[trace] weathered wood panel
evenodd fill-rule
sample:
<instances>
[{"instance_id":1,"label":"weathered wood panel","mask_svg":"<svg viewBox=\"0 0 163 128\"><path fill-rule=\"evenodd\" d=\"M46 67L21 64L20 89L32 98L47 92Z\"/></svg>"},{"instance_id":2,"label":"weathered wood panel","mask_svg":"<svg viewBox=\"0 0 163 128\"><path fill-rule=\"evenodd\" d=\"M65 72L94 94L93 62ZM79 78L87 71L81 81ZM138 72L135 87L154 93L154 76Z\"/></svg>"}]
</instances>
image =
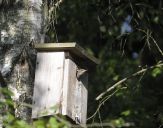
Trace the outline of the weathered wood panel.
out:
<instances>
[{"instance_id":1,"label":"weathered wood panel","mask_svg":"<svg viewBox=\"0 0 163 128\"><path fill-rule=\"evenodd\" d=\"M80 80L77 79L77 68L78 68L76 64L70 59L66 59L65 62L64 76L63 91L63 95L62 110L62 114L65 115L66 115L72 119L77 123L85 124L86 123L87 109L87 98L88 94L87 90L85 86L87 86L87 81L88 75L86 74L84 74L84 76L80 78Z\"/></svg>"},{"instance_id":2,"label":"weathered wood panel","mask_svg":"<svg viewBox=\"0 0 163 128\"><path fill-rule=\"evenodd\" d=\"M66 115L72 118L73 116L74 104L75 96L74 92L76 88L76 81L77 81L76 77L76 73L77 67L74 62L73 63L70 59L66 59L65 62L65 66L64 79L63 90L64 88L63 95L62 110L62 114L65 115Z\"/></svg>"},{"instance_id":3,"label":"weathered wood panel","mask_svg":"<svg viewBox=\"0 0 163 128\"><path fill-rule=\"evenodd\" d=\"M81 120L82 124L86 124L87 114L87 108L88 94L87 85L88 87L88 74L86 73L79 79L79 83L81 86L81 107L82 105L81 112Z\"/></svg>"},{"instance_id":4,"label":"weathered wood panel","mask_svg":"<svg viewBox=\"0 0 163 128\"><path fill-rule=\"evenodd\" d=\"M32 117L35 118L43 116L52 115L56 113L61 113L61 106L63 91L63 80L64 64L65 56L64 52L41 52L37 54L37 61L35 78L34 89L33 102Z\"/></svg>"}]
</instances>

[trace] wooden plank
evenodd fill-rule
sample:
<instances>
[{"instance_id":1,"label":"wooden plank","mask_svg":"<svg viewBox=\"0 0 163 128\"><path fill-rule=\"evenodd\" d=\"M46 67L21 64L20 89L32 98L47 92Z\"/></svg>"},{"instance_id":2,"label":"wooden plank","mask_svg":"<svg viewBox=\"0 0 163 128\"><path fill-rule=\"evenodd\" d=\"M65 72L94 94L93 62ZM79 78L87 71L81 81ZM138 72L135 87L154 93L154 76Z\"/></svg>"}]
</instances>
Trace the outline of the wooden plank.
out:
<instances>
[{"instance_id":1,"label":"wooden plank","mask_svg":"<svg viewBox=\"0 0 163 128\"><path fill-rule=\"evenodd\" d=\"M78 82L78 79L76 82L75 97L74 109L73 112L74 112L73 117L76 123L78 124L83 123L81 121L82 117L81 113L82 115L81 111L82 107L83 107L81 101L82 103L82 93L81 95L82 91L82 87L81 83Z\"/></svg>"},{"instance_id":2,"label":"wooden plank","mask_svg":"<svg viewBox=\"0 0 163 128\"><path fill-rule=\"evenodd\" d=\"M75 63L71 60L70 59L66 59L65 62L65 68L64 77L63 90L64 88L63 92L63 96L62 109L62 114L65 115L66 115L74 120L73 117L74 104L75 97L76 81L77 81L76 77L76 73L77 67Z\"/></svg>"},{"instance_id":3,"label":"wooden plank","mask_svg":"<svg viewBox=\"0 0 163 128\"><path fill-rule=\"evenodd\" d=\"M88 93L87 87L88 85L88 75L86 72L79 80L79 85L80 83L82 88L81 89L81 101L82 105L80 106L82 106L81 111L81 122L82 124L86 124L87 114L87 107Z\"/></svg>"},{"instance_id":4,"label":"wooden plank","mask_svg":"<svg viewBox=\"0 0 163 128\"><path fill-rule=\"evenodd\" d=\"M64 52L45 52L41 53L38 53L37 56L37 61L36 70L34 87L33 102L32 114L32 118L34 118L51 115L58 113L61 113L61 103L62 99L63 83L63 78L64 64L65 56Z\"/></svg>"},{"instance_id":5,"label":"wooden plank","mask_svg":"<svg viewBox=\"0 0 163 128\"><path fill-rule=\"evenodd\" d=\"M85 60L89 62L87 63L94 64L98 64L100 63L98 59L93 56L92 56L86 52L83 48L76 43L74 42L70 43L49 43L39 44L35 44L35 48L39 51L68 51L73 54L80 58L84 59Z\"/></svg>"},{"instance_id":6,"label":"wooden plank","mask_svg":"<svg viewBox=\"0 0 163 128\"><path fill-rule=\"evenodd\" d=\"M69 67L69 63L68 59L65 59L64 73L63 88L63 96L62 100L63 98L62 103L62 115L69 115L67 116L71 117L71 113L68 113L68 108L67 110L68 106L68 99L69 101L68 97L68 93L69 79L69 69L68 71Z\"/></svg>"},{"instance_id":7,"label":"wooden plank","mask_svg":"<svg viewBox=\"0 0 163 128\"><path fill-rule=\"evenodd\" d=\"M88 93L86 88L85 85L87 86L88 78L86 73L83 78L82 76L79 81L76 76L77 70L77 65L70 59L66 59L65 62L64 76L63 91L62 111L63 116L64 115L66 115L69 117L77 123L84 124L86 123L87 109L87 99Z\"/></svg>"}]
</instances>

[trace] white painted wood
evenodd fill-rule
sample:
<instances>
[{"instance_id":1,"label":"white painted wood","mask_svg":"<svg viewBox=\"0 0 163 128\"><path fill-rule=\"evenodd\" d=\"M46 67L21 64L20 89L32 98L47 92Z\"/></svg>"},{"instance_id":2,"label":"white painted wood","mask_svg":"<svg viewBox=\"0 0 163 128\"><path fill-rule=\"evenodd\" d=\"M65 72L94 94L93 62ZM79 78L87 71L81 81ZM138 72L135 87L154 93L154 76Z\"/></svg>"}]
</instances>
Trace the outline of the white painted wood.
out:
<instances>
[{"instance_id":1,"label":"white painted wood","mask_svg":"<svg viewBox=\"0 0 163 128\"><path fill-rule=\"evenodd\" d=\"M56 113L60 113L61 109L62 96L63 92L62 88L63 84L63 80L64 64L65 56L64 52L41 52L37 54L37 61L35 79L34 88L33 103L32 114L32 118L35 118L43 116L52 115Z\"/></svg>"}]
</instances>

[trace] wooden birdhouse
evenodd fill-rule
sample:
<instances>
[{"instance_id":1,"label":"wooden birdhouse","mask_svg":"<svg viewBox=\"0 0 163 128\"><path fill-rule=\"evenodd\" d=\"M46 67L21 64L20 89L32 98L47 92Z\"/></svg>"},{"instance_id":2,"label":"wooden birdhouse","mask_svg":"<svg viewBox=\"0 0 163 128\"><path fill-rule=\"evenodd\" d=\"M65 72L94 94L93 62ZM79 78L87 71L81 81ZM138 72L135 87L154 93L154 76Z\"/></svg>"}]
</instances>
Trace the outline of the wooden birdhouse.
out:
<instances>
[{"instance_id":1,"label":"wooden birdhouse","mask_svg":"<svg viewBox=\"0 0 163 128\"><path fill-rule=\"evenodd\" d=\"M75 43L47 43L45 44L39 44L35 45L36 50L38 51L37 54L36 68L35 77L34 87L33 100L32 117L35 118L57 114L61 114L68 117L74 121L79 124L85 124L87 115L87 104L88 92L87 88L88 80L88 71L91 66L97 64L98 60L92 56L88 55L85 50Z\"/></svg>"}]
</instances>

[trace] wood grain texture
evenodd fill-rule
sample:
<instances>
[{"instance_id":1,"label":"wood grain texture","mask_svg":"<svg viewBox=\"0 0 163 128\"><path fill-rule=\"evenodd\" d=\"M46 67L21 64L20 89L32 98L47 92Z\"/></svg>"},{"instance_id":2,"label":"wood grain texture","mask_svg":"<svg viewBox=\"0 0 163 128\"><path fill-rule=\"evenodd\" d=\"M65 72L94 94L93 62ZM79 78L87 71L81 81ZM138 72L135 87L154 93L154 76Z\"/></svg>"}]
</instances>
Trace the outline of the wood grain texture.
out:
<instances>
[{"instance_id":1,"label":"wood grain texture","mask_svg":"<svg viewBox=\"0 0 163 128\"><path fill-rule=\"evenodd\" d=\"M81 107L82 105L81 112L81 120L82 124L86 124L87 114L87 108L88 94L87 85L88 87L88 73L85 73L78 81L81 86Z\"/></svg>"},{"instance_id":2,"label":"wood grain texture","mask_svg":"<svg viewBox=\"0 0 163 128\"><path fill-rule=\"evenodd\" d=\"M74 103L75 98L75 94L74 92L76 88L76 81L77 81L76 77L76 73L77 67L74 62L73 63L70 59L66 59L65 62L65 70L64 79L63 90L64 88L63 95L62 110L62 114L65 115L69 116L71 118L73 117Z\"/></svg>"},{"instance_id":3,"label":"wood grain texture","mask_svg":"<svg viewBox=\"0 0 163 128\"><path fill-rule=\"evenodd\" d=\"M64 52L46 52L42 53L38 53L37 56L37 61L35 78L34 89L33 101L32 118L35 118L43 116L52 115L56 113L60 113L61 112L61 108L63 85L63 78L64 64L65 56Z\"/></svg>"},{"instance_id":4,"label":"wood grain texture","mask_svg":"<svg viewBox=\"0 0 163 128\"><path fill-rule=\"evenodd\" d=\"M76 75L77 71L77 65L70 59L66 59L65 62L64 76L63 93L62 111L63 116L64 115L66 115L72 119L78 124L84 124L86 123L87 109L87 100L88 94L87 90L85 86L87 86L88 75L86 74L82 76L80 80L78 80Z\"/></svg>"}]
</instances>

